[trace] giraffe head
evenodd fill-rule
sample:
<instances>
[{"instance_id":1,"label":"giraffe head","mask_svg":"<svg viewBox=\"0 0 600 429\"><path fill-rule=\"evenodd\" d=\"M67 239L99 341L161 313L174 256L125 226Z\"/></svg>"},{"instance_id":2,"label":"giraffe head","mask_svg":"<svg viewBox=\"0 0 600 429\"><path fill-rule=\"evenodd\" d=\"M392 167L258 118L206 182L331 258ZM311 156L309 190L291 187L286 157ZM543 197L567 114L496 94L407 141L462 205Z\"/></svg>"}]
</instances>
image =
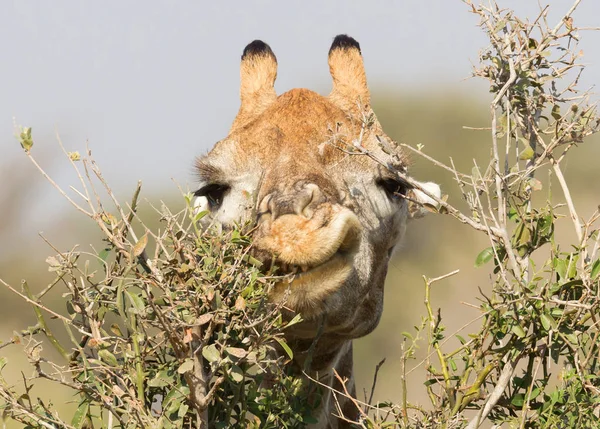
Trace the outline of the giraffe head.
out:
<instances>
[{"instance_id":1,"label":"giraffe head","mask_svg":"<svg viewBox=\"0 0 600 429\"><path fill-rule=\"evenodd\" d=\"M256 224L253 242L255 254L268 265L273 261L285 273L295 273L291 281L283 281L271 292L274 302L286 298L286 307L301 313L306 322L296 333L301 337L314 336L314 321L326 316L326 330L348 339L368 334L377 324L382 310L384 282L390 256L403 235L407 219L421 214L417 201L429 202L424 193L413 189L394 173L394 169L407 173L407 159L382 129L370 107L370 96L359 45L352 37L336 36L329 52L329 66L333 81L333 91L326 97L305 89L294 89L278 96L274 89L278 63L269 46L256 40L245 48L241 62L241 106L227 137L217 143L207 155L198 158L196 165L201 184L196 194L195 207L209 213L201 221L226 226L238 222L250 221ZM429 183L423 186L428 193L439 196L439 186Z\"/></svg>"}]
</instances>

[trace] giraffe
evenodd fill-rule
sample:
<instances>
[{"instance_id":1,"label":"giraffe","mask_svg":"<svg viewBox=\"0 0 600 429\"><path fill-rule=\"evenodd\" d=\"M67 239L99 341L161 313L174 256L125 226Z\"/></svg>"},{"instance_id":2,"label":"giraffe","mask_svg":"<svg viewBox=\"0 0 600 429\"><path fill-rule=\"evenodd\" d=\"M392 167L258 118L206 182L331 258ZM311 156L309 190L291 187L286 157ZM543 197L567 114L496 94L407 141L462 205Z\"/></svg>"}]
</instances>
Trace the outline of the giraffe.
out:
<instances>
[{"instance_id":1,"label":"giraffe","mask_svg":"<svg viewBox=\"0 0 600 429\"><path fill-rule=\"evenodd\" d=\"M255 256L266 261L274 260L283 273L294 273L293 281L277 283L270 297L275 303L285 299L285 309L302 314L303 322L287 331L287 340L294 353L294 364L303 368L312 344L309 372L320 375L322 381L338 390L342 387L333 375L333 369L347 380L346 387L354 395L352 340L370 333L378 324L382 312L384 284L390 257L405 231L407 220L425 214L420 203L435 204L432 195L439 198L441 189L434 182L422 183L419 189L413 188L393 170L407 173L407 157L383 131L370 106L370 97L360 47L357 41L347 35L337 35L332 44L327 57L334 87L327 97L306 89L293 89L278 96L274 88L277 71L277 60L270 47L257 39L245 47L241 60L240 107L227 137L219 142L205 155L196 159L196 169L201 183L194 199L195 209L209 212L200 222L226 226L243 220L256 223L253 241ZM315 428L347 428L349 423L333 416L335 400L329 390L323 398ZM358 419L358 411L348 398L337 397L343 413L348 420ZM356 149L372 156L358 155Z\"/></svg>"}]
</instances>

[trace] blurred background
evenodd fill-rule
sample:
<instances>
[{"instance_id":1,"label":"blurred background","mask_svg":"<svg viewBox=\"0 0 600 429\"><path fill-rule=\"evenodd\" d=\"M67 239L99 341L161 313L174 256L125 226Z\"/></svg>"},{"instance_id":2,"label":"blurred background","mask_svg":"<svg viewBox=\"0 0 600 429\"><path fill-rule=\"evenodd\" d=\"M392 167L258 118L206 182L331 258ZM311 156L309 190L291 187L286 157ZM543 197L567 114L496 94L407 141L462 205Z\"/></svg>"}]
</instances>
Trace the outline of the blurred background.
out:
<instances>
[{"instance_id":1,"label":"blurred background","mask_svg":"<svg viewBox=\"0 0 600 429\"><path fill-rule=\"evenodd\" d=\"M87 144L121 201L129 200L138 179L143 182L143 197L150 202L164 201L180 205L178 186L194 188L193 160L226 135L238 108L239 59L245 45L256 38L268 42L278 58L279 70L276 88L279 94L295 87L307 87L326 95L331 87L326 55L335 34L347 33L360 41L375 110L387 133L399 142L424 145L427 153L444 162L452 155L459 169L470 171L473 159L489 159L489 133L462 129L463 125L474 127L489 126L487 82L468 78L486 40L469 8L459 0L385 0L367 3L358 1L248 2L90 2L2 0L0 8L0 278L17 287L25 277L34 291L40 291L52 278L43 260L54 252L39 237L40 232L59 249L100 247L93 225L68 206L67 202L34 170L14 137L14 124L33 127L35 157L61 186L76 185L76 179L57 145L57 133L68 150L84 152ZM412 331L424 313L422 275L433 277L461 268L460 274L435 286L432 305L440 307L449 335L479 314L463 302L477 303L478 287L489 288L489 267L474 268L475 257L487 244L485 238L446 216L433 215L411 224L404 244L390 265L383 318L377 331L355 343L355 362L359 390L370 391L375 365L383 358L388 359L380 372L376 400L400 400L399 378L402 331ZM596 136L574 150L565 168L581 215L588 216L600 202L599 168L600 141ZM14 331L35 323L33 312L6 289L0 288L0 341L8 340ZM589 65L580 82L585 89L600 81L600 32L586 32L580 46ZM461 197L451 176L414 156L413 174L418 180L437 180L456 205ZM574 17L576 26L600 26L600 2L584 0ZM1 350L10 360L7 376L14 383L30 371L15 347ZM540 10L536 0L499 0L501 6L515 9L518 16L533 20ZM420 368L409 374L411 399L425 403L422 386L426 373ZM573 1L550 0L549 22L554 25ZM68 392L45 392L41 384L35 391L61 405L71 400ZM54 298L54 308L64 310L59 293ZM477 330L477 321L468 329Z\"/></svg>"}]
</instances>

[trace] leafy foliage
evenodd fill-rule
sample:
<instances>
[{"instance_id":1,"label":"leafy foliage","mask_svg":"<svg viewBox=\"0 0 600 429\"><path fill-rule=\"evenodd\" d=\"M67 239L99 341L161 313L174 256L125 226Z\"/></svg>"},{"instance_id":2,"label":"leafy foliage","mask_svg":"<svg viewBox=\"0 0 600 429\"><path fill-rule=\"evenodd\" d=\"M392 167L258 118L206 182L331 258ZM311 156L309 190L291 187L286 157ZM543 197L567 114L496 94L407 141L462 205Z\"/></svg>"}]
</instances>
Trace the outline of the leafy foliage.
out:
<instances>
[{"instance_id":1,"label":"leafy foliage","mask_svg":"<svg viewBox=\"0 0 600 429\"><path fill-rule=\"evenodd\" d=\"M600 416L599 344L600 292L600 208L582 218L561 169L570 152L600 128L600 120L587 92L576 88L583 67L577 43L581 36L572 17L580 1L576 1L555 27L547 25L547 7L530 23L495 5L477 6L465 0L490 40L473 75L488 80L492 97L490 106L489 165L472 164L466 173L425 153L422 146L400 145L451 174L468 209L460 211L448 195L438 198L400 171L395 174L439 203L439 211L485 235L489 243L474 258L475 267L491 270L492 292L478 295L479 325L469 333L447 334L440 309L433 309L431 298L435 285L458 272L431 279L425 278L425 315L415 334L404 332L402 371L399 375L402 403L354 403L362 409L355 427L477 428L487 421L523 428L595 427ZM20 290L2 283L33 306L38 322L1 346L21 344L36 373L32 379L24 379L25 394L0 379L3 415L34 427L217 427L303 427L316 421L311 413L319 403L319 392L289 364L293 353L285 343L284 330L300 319L285 320L266 297L273 282L282 281L251 257L247 226L227 231L198 231L195 223L203 214L186 209L177 214L162 206L163 230L152 232L141 223L142 235L138 237L134 229L139 187L127 212L120 206L91 157L64 151L82 179L82 206L52 182L75 207L95 222L104 234L107 247L91 255L73 248L47 260L57 278L49 287L33 296L25 282ZM63 422L50 405L30 397L31 385L37 378L68 386L79 395L79 406L71 418ZM423 365L430 404L423 406L412 402L405 374ZM55 313L41 302L48 289L59 286L65 287L66 313ZM31 127L18 131L18 139L33 163ZM92 177L100 182L116 210L106 210L92 185ZM58 364L43 356L40 335L65 359ZM67 335L55 335L46 320L48 314L62 321ZM427 358L409 368L423 342L427 348ZM357 145L346 149L358 155L378 159ZM8 369L6 359L0 357L0 371Z\"/></svg>"},{"instance_id":2,"label":"leafy foliage","mask_svg":"<svg viewBox=\"0 0 600 429\"><path fill-rule=\"evenodd\" d=\"M508 423L515 427L595 427L600 413L600 386L598 376L599 334L597 320L600 315L599 208L584 221L578 213L561 169L568 152L600 129L595 105L588 102L589 94L576 88L583 67L576 46L580 36L571 16L579 1L553 29L546 22L548 8L543 8L534 23L519 20L510 10L501 10L493 1L490 7L466 3L477 16L492 45L481 53L482 67L475 70L474 75L488 80L493 98L491 105L491 157L489 165L482 167L476 164L468 175L434 159L435 164L452 173L470 210L464 214L444 200L438 201L444 211L488 236L491 246L482 250L475 259L475 265L482 268L493 261L493 283L491 295L480 295L481 328L466 338L456 335L461 347L449 352L443 350L446 339L440 309L436 314L431 307L430 296L433 284L459 271L434 279L425 279L427 316L417 332L425 330L428 337L427 388L432 408L418 407L405 400L401 407L386 406L399 427L479 427L487 418L497 424ZM574 240L566 245L557 238L565 228L575 228ZM404 355L404 365L414 357L415 339ZM552 185L557 183L561 194L559 198L552 191ZM371 425L383 427L381 419L373 418ZM475 410L475 418L467 418L466 410ZM418 147L414 152L426 156Z\"/></svg>"},{"instance_id":3,"label":"leafy foliage","mask_svg":"<svg viewBox=\"0 0 600 429\"><path fill-rule=\"evenodd\" d=\"M70 419L62 420L49 404L32 402L27 393L20 395L0 377L0 394L4 400L3 415L34 427L115 427L130 428L239 427L284 428L303 427L313 419L310 411L318 399L317 391L308 396L303 378L288 375L291 356L275 352L283 347L289 350L282 333L286 328L300 321L300 316L284 321L279 308L267 300L268 289L279 279L260 270L260 263L249 255L250 241L246 228L242 227L221 233L197 230L195 221L204 213L194 214L188 209L173 215L165 205L161 209L164 230L157 235L147 230L137 241L127 239L137 204L139 188L131 205L134 209L120 219L106 211L98 211L99 224L107 229L106 248L91 256L75 249L48 258L49 268L57 276L51 287L64 286L65 315L60 315L68 338L59 340L46 322L45 312L49 311L40 300L49 290L33 296L24 282L22 295L33 305L39 323L11 341L23 345L26 356L35 369L34 379L44 379L70 387L79 397L79 407ZM38 334L43 334L64 358L64 362L51 362L44 355ZM152 240L154 245L154 258L147 257ZM4 358L0 365L5 371L9 366Z\"/></svg>"}]
</instances>

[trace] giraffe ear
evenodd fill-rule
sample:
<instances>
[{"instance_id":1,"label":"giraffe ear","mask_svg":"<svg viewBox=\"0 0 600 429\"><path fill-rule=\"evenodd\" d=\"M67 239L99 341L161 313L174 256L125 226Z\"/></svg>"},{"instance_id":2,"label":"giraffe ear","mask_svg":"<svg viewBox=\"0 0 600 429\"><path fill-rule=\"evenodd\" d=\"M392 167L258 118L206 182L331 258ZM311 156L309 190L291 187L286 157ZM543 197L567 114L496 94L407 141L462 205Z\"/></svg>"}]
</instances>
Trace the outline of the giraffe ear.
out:
<instances>
[{"instance_id":1,"label":"giraffe ear","mask_svg":"<svg viewBox=\"0 0 600 429\"><path fill-rule=\"evenodd\" d=\"M274 84L277 74L277 60L269 45L259 40L255 40L246 46L241 57L241 63L240 74L241 78L240 89L241 106L232 126L231 130L242 127L265 110L277 97L274 88Z\"/></svg>"},{"instance_id":2,"label":"giraffe ear","mask_svg":"<svg viewBox=\"0 0 600 429\"><path fill-rule=\"evenodd\" d=\"M439 209L440 205L432 198L417 188L411 190L411 196L413 200L409 204L409 218L419 218L425 216L430 210L427 208ZM438 198L441 198L441 189L438 184L431 182L418 182L422 188L432 195Z\"/></svg>"},{"instance_id":3,"label":"giraffe ear","mask_svg":"<svg viewBox=\"0 0 600 429\"><path fill-rule=\"evenodd\" d=\"M369 106L370 102L370 94L368 89L365 71L359 43L354 39L346 35L339 35L335 37L329 52L328 60L330 72L333 79L333 89L329 96L330 100L345 110L354 110L358 108L363 109Z\"/></svg>"}]
</instances>

